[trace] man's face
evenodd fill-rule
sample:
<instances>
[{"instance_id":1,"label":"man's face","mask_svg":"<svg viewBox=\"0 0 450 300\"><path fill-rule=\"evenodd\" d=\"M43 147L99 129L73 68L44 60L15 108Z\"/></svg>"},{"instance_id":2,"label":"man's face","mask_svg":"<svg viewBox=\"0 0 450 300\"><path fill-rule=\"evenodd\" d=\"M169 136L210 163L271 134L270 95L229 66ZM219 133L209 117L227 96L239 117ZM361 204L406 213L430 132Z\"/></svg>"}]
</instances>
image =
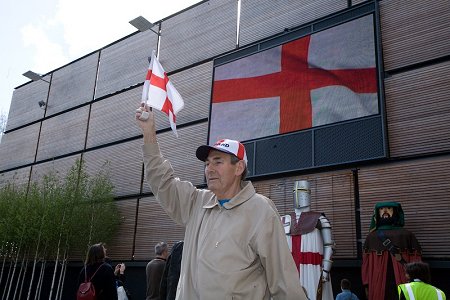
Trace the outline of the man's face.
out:
<instances>
[{"instance_id":1,"label":"man's face","mask_svg":"<svg viewBox=\"0 0 450 300\"><path fill-rule=\"evenodd\" d=\"M231 162L231 158L230 154L224 153L220 151L211 150L205 162L205 176L207 181L208 189L215 193L219 199L226 199L223 197L226 197L231 189L236 183L240 184L240 173L241 175L243 170L241 167L242 162L239 162L233 165Z\"/></svg>"},{"instance_id":2,"label":"man's face","mask_svg":"<svg viewBox=\"0 0 450 300\"><path fill-rule=\"evenodd\" d=\"M379 209L379 213L380 219L387 219L392 217L394 212L394 211L393 207L382 207L380 208Z\"/></svg>"}]
</instances>

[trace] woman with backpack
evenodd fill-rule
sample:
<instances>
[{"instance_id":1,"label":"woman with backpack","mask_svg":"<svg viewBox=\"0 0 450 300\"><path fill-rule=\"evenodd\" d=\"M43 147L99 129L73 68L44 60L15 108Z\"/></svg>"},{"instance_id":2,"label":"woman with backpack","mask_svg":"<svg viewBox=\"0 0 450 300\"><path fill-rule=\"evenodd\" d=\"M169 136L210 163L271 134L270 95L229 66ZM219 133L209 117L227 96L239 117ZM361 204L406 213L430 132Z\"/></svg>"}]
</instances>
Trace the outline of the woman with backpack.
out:
<instances>
[{"instance_id":1,"label":"woman with backpack","mask_svg":"<svg viewBox=\"0 0 450 300\"><path fill-rule=\"evenodd\" d=\"M77 292L77 300L83 299L107 300L118 300L115 276L111 265L105 262L106 250L104 243L99 243L91 246L89 250L85 264L79 275L78 282L79 288Z\"/></svg>"}]
</instances>

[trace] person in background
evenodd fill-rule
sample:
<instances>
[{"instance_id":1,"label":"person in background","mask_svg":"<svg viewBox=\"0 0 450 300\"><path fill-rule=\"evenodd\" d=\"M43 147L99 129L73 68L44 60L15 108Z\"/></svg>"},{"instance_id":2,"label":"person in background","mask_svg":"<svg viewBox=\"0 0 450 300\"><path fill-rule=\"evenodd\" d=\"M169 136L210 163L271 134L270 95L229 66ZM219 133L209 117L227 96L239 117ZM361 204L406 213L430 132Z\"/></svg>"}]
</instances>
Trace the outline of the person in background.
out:
<instances>
[{"instance_id":1,"label":"person in background","mask_svg":"<svg viewBox=\"0 0 450 300\"><path fill-rule=\"evenodd\" d=\"M181 263L183 247L183 241L177 241L172 247L170 254L167 259L160 285L160 300L175 300L176 294L181 268Z\"/></svg>"},{"instance_id":2,"label":"person in background","mask_svg":"<svg viewBox=\"0 0 450 300\"><path fill-rule=\"evenodd\" d=\"M78 287L83 282L85 282L85 278L91 281L94 286L96 292L97 300L117 300L118 298L115 279L114 272L110 264L105 262L106 252L105 244L101 243L98 243L93 245L89 248L85 264L78 277Z\"/></svg>"},{"instance_id":3,"label":"person in background","mask_svg":"<svg viewBox=\"0 0 450 300\"><path fill-rule=\"evenodd\" d=\"M405 273L407 280L410 282L408 283L398 285L398 292L400 300L411 300L415 299L418 300L422 299L431 300L445 300L446 296L443 291L435 287L430 284L431 280L430 270L428 264L423 262L414 262L406 264L405 269Z\"/></svg>"},{"instance_id":4,"label":"person in background","mask_svg":"<svg viewBox=\"0 0 450 300\"><path fill-rule=\"evenodd\" d=\"M160 300L160 290L161 278L162 278L168 254L168 247L166 242L160 242L155 245L155 253L156 257L147 264L146 269L147 290L146 295L146 300Z\"/></svg>"},{"instance_id":5,"label":"person in background","mask_svg":"<svg viewBox=\"0 0 450 300\"><path fill-rule=\"evenodd\" d=\"M121 263L116 265L114 272L116 283L118 296L118 300L129 300L129 296L126 287L125 289L125 284L126 278L125 273L126 265L123 263Z\"/></svg>"},{"instance_id":6,"label":"person in background","mask_svg":"<svg viewBox=\"0 0 450 300\"><path fill-rule=\"evenodd\" d=\"M298 282L298 273L288 247L280 217L274 204L269 198L257 193L251 182L245 180L247 172L247 158L245 147L238 141L227 139L219 140L213 145L204 145L197 148L196 155L198 159L204 162L204 172L208 189L198 189L190 182L177 179L169 162L161 154L157 140L154 115L147 105L142 104L135 117L143 133L143 156L147 180L155 197L167 214L177 223L185 226L185 234L177 296L177 300L218 299L269 300L272 296L273 300L307 300ZM185 143L193 143L192 139L182 142L178 142L174 146L183 149ZM150 114L147 120L139 120L143 112Z\"/></svg>"},{"instance_id":7,"label":"person in background","mask_svg":"<svg viewBox=\"0 0 450 300\"><path fill-rule=\"evenodd\" d=\"M359 299L351 290L351 282L347 279L345 278L341 280L341 291L343 291L336 296L336 300L359 300Z\"/></svg>"}]
</instances>

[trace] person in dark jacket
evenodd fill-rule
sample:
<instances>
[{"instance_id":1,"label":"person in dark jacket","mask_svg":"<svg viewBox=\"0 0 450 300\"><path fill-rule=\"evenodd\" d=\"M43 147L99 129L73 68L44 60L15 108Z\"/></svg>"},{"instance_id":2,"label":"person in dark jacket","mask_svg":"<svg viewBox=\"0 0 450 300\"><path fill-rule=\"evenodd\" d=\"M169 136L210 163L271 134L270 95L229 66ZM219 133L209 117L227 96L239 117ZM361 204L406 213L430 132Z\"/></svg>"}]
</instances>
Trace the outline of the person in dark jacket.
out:
<instances>
[{"instance_id":1,"label":"person in dark jacket","mask_svg":"<svg viewBox=\"0 0 450 300\"><path fill-rule=\"evenodd\" d=\"M161 281L160 292L160 300L175 300L176 292L180 274L182 254L183 248L183 241L178 241L172 247L170 255L168 256Z\"/></svg>"},{"instance_id":2,"label":"person in dark jacket","mask_svg":"<svg viewBox=\"0 0 450 300\"><path fill-rule=\"evenodd\" d=\"M105 263L106 251L105 245L102 243L98 243L93 245L89 248L87 257L85 263L85 265L81 271L78 278L78 286L82 283L90 280L94 286L96 292L97 300L117 300L118 298L114 272L110 264Z\"/></svg>"},{"instance_id":3,"label":"person in dark jacket","mask_svg":"<svg viewBox=\"0 0 450 300\"><path fill-rule=\"evenodd\" d=\"M146 269L147 289L146 296L146 300L160 300L160 286L161 280L164 270L168 253L168 248L167 243L163 242L159 242L155 247L155 251L156 257L147 264Z\"/></svg>"}]
</instances>

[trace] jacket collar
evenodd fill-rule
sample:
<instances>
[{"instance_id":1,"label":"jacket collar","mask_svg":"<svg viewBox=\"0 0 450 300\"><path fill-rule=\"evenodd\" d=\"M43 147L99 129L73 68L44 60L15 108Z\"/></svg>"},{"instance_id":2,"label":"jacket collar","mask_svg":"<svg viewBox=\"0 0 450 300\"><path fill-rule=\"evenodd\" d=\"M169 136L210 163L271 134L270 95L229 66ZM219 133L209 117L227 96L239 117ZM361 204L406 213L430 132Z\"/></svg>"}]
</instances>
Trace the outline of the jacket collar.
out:
<instances>
[{"instance_id":1,"label":"jacket collar","mask_svg":"<svg viewBox=\"0 0 450 300\"><path fill-rule=\"evenodd\" d=\"M231 209L239 205L240 205L250 199L256 192L253 186L250 181L246 181L241 183L241 191L226 203L224 203L223 208L227 209ZM208 209L214 208L216 206L220 207L217 197L214 195L203 207L203 208Z\"/></svg>"}]
</instances>

